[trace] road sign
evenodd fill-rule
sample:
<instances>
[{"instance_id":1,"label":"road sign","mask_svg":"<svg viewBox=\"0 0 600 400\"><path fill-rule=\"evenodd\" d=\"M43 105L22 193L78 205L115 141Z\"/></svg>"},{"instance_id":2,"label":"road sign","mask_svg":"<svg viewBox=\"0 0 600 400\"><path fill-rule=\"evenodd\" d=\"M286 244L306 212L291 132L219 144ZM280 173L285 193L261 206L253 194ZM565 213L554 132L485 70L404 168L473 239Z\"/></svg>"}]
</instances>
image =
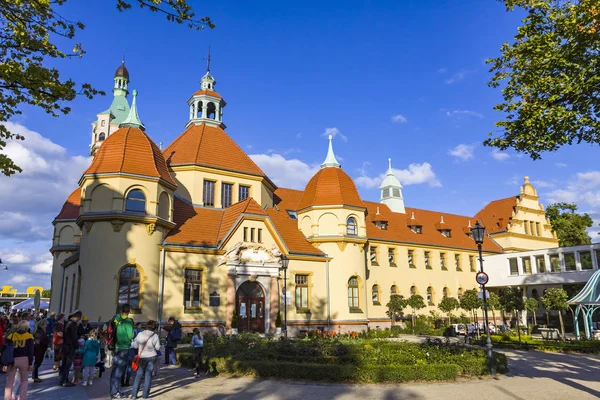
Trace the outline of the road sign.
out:
<instances>
[{"instance_id":1,"label":"road sign","mask_svg":"<svg viewBox=\"0 0 600 400\"><path fill-rule=\"evenodd\" d=\"M478 293L478 297L479 299L483 299L483 291L479 291ZM486 299L489 299L490 297L489 291L487 290L485 290Z\"/></svg>"},{"instance_id":2,"label":"road sign","mask_svg":"<svg viewBox=\"0 0 600 400\"><path fill-rule=\"evenodd\" d=\"M481 271L476 274L476 281L481 285L485 285L488 283L489 279L488 275L484 272Z\"/></svg>"}]
</instances>

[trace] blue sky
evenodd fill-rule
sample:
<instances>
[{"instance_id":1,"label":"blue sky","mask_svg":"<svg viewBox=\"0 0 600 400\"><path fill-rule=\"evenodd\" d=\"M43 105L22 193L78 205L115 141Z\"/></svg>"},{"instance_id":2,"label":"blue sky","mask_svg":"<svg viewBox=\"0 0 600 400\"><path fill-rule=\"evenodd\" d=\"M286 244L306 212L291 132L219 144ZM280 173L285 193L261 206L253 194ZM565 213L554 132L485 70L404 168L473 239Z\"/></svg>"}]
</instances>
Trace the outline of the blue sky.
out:
<instances>
[{"instance_id":1,"label":"blue sky","mask_svg":"<svg viewBox=\"0 0 600 400\"><path fill-rule=\"evenodd\" d=\"M24 115L15 120L15 129L29 130L26 141L9 149L30 171L11 178L0 178L0 218L9 222L0 232L0 255L11 268L9 282L20 289L34 283L49 284L51 221L89 161L86 157L94 115L107 108L111 100L112 77L124 50L131 78L130 89L137 89L139 113L152 139L167 146L182 132L188 116L187 98L198 89L208 45L212 48L212 73L217 81L216 90L227 100L224 117L228 133L281 186L301 188L326 155L326 132L335 133L334 146L345 171L355 178L363 199L378 200L379 176L385 172L389 156L403 185L407 206L473 215L488 201L517 194L524 175L529 175L545 204L560 200L573 201L600 220L600 169L592 164L599 149L588 145L569 146L536 162L512 152L498 154L481 144L500 115L492 109L500 99L500 93L485 84L491 78L484 60L498 55L501 44L514 36L520 15L506 12L500 1L414 1L344 1L310 2L199 2L191 1L198 15L210 15L217 28L198 32L167 22L162 15L135 8L122 14L106 2L67 2L60 12L69 19L84 21L87 28L76 36L88 53L81 59L57 62L64 76L109 92L90 101L82 97L71 103L72 113L55 119L31 108L24 109Z\"/></svg>"}]
</instances>

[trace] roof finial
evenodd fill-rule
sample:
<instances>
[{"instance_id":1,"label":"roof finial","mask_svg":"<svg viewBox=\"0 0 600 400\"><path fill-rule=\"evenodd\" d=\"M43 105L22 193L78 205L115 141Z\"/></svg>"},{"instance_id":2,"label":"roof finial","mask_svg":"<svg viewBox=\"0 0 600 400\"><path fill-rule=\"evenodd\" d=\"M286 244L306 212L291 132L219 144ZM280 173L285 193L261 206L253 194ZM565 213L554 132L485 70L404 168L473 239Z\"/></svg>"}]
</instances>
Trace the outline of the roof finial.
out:
<instances>
[{"instance_id":1,"label":"roof finial","mask_svg":"<svg viewBox=\"0 0 600 400\"><path fill-rule=\"evenodd\" d=\"M380 210L378 206L376 210L376 215L380 215Z\"/></svg>"},{"instance_id":2,"label":"roof finial","mask_svg":"<svg viewBox=\"0 0 600 400\"><path fill-rule=\"evenodd\" d=\"M210 72L210 63L211 59L210 52L210 44L208 47L208 56L203 59L207 61L207 72Z\"/></svg>"},{"instance_id":3,"label":"roof finial","mask_svg":"<svg viewBox=\"0 0 600 400\"><path fill-rule=\"evenodd\" d=\"M446 223L444 222L444 218L442 214L441 219L441 224L442 224Z\"/></svg>"},{"instance_id":4,"label":"roof finial","mask_svg":"<svg viewBox=\"0 0 600 400\"><path fill-rule=\"evenodd\" d=\"M126 64L125 63L125 48L123 51L122 61L122 65Z\"/></svg>"},{"instance_id":5,"label":"roof finial","mask_svg":"<svg viewBox=\"0 0 600 400\"><path fill-rule=\"evenodd\" d=\"M143 124L140 120L138 115L136 101L137 95L138 93L136 89L132 91L133 98L131 107L128 115L124 121L118 127L132 127L141 129L143 131L145 130L145 126Z\"/></svg>"},{"instance_id":6,"label":"roof finial","mask_svg":"<svg viewBox=\"0 0 600 400\"><path fill-rule=\"evenodd\" d=\"M524 179L525 184L529 184L530 183L529 178L529 176L525 176Z\"/></svg>"},{"instance_id":7,"label":"roof finial","mask_svg":"<svg viewBox=\"0 0 600 400\"><path fill-rule=\"evenodd\" d=\"M325 161L322 163L321 168L332 167L340 168L341 166L334 155L332 143L333 135L328 135L329 143L328 152Z\"/></svg>"},{"instance_id":8,"label":"roof finial","mask_svg":"<svg viewBox=\"0 0 600 400\"><path fill-rule=\"evenodd\" d=\"M413 211L411 214L411 220L414 220L415 219L415 215Z\"/></svg>"},{"instance_id":9,"label":"roof finial","mask_svg":"<svg viewBox=\"0 0 600 400\"><path fill-rule=\"evenodd\" d=\"M390 158L388 158L388 172L391 172L392 170L392 165L391 163L392 159Z\"/></svg>"},{"instance_id":10,"label":"roof finial","mask_svg":"<svg viewBox=\"0 0 600 400\"><path fill-rule=\"evenodd\" d=\"M473 227L471 226L471 222L469 219L468 224L468 228L469 228Z\"/></svg>"}]
</instances>

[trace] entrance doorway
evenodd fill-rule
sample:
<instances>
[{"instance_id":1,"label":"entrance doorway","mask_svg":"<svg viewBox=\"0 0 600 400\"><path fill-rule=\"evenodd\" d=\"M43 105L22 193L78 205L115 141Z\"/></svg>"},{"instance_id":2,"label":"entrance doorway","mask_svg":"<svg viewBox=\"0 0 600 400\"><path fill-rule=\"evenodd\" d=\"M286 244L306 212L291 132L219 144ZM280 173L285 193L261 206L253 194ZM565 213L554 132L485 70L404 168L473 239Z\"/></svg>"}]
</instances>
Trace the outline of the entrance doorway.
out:
<instances>
[{"instance_id":1,"label":"entrance doorway","mask_svg":"<svg viewBox=\"0 0 600 400\"><path fill-rule=\"evenodd\" d=\"M265 322L264 318L265 310L265 294L260 284L256 282L246 281L238 289L236 295L236 307L238 318L238 331L241 332L247 331L261 333L265 333Z\"/></svg>"}]
</instances>

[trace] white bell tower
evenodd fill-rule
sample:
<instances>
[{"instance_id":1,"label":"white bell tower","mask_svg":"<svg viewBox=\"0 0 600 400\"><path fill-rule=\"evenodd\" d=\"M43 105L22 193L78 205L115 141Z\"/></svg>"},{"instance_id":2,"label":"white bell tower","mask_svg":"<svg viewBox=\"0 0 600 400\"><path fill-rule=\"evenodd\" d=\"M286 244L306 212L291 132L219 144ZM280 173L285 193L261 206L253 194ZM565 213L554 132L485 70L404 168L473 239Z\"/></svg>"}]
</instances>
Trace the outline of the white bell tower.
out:
<instances>
[{"instance_id":1,"label":"white bell tower","mask_svg":"<svg viewBox=\"0 0 600 400\"><path fill-rule=\"evenodd\" d=\"M388 164L389 164L386 176L380 186L381 194L380 203L387 205L391 211L405 214L405 209L404 200L402 194L402 187L399 181L394 175L391 164L391 158L388 158Z\"/></svg>"}]
</instances>

